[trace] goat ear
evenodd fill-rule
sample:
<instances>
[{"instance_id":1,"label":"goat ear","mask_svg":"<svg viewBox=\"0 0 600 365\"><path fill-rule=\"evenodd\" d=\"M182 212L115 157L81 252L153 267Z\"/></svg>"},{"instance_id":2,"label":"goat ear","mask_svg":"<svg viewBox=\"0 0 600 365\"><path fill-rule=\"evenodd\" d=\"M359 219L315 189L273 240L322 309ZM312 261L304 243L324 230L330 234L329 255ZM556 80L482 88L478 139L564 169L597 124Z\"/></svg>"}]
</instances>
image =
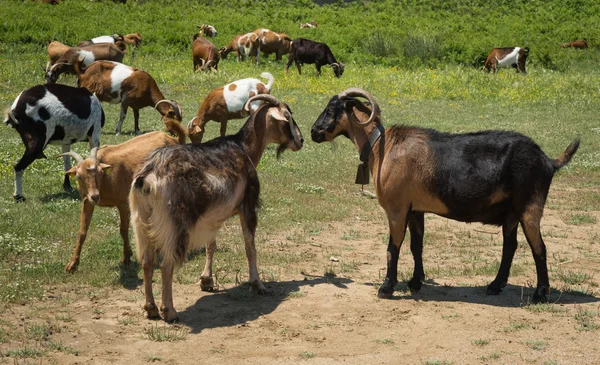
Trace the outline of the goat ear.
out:
<instances>
[{"instance_id":1,"label":"goat ear","mask_svg":"<svg viewBox=\"0 0 600 365\"><path fill-rule=\"evenodd\" d=\"M269 111L268 115L273 118L279 121L282 121L286 122L289 120L283 116L279 110L275 108L271 108Z\"/></svg>"},{"instance_id":2,"label":"goat ear","mask_svg":"<svg viewBox=\"0 0 600 365\"><path fill-rule=\"evenodd\" d=\"M201 133L203 131L201 127L197 125L195 125L192 130L192 133L189 134L192 134Z\"/></svg>"},{"instance_id":3,"label":"goat ear","mask_svg":"<svg viewBox=\"0 0 600 365\"><path fill-rule=\"evenodd\" d=\"M102 163L99 164L104 174L109 175L111 171L111 165L106 164Z\"/></svg>"},{"instance_id":4,"label":"goat ear","mask_svg":"<svg viewBox=\"0 0 600 365\"><path fill-rule=\"evenodd\" d=\"M76 175L77 166L73 166L72 168L65 172L65 174L70 176L71 177L75 177Z\"/></svg>"}]
</instances>

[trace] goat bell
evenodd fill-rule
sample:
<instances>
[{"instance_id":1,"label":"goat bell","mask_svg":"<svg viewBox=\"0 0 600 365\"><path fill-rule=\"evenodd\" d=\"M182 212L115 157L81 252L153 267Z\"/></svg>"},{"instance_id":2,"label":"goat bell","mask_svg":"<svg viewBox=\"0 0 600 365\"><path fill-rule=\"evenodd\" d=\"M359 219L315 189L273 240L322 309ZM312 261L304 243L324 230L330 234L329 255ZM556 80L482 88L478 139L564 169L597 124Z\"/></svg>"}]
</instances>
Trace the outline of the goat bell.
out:
<instances>
[{"instance_id":1,"label":"goat bell","mask_svg":"<svg viewBox=\"0 0 600 365\"><path fill-rule=\"evenodd\" d=\"M367 164L361 163L363 164L358 165L357 173L355 183L356 184L366 185L369 184L369 178L370 174L369 169Z\"/></svg>"}]
</instances>

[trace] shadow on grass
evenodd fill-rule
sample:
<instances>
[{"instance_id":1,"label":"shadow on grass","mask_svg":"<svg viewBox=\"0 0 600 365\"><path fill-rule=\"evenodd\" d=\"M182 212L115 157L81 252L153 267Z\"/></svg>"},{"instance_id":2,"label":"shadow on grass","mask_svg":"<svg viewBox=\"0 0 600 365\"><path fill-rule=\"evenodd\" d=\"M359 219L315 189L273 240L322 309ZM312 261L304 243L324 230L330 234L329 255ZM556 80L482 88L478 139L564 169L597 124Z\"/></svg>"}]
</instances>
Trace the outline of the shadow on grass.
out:
<instances>
[{"instance_id":1,"label":"shadow on grass","mask_svg":"<svg viewBox=\"0 0 600 365\"><path fill-rule=\"evenodd\" d=\"M119 281L125 289L132 290L136 289L143 284L143 279L138 276L138 274L140 267L139 263L136 260L128 264L120 264L119 266L120 274Z\"/></svg>"},{"instance_id":2,"label":"shadow on grass","mask_svg":"<svg viewBox=\"0 0 600 365\"><path fill-rule=\"evenodd\" d=\"M262 295L255 294L247 283L229 289L219 290L198 299L195 304L178 313L179 318L178 322L190 327L190 333L199 333L205 329L236 326L245 324L273 311L294 292L298 292L303 286L328 285L334 285L339 288L347 289L347 284L354 282L349 279L337 278L326 276L308 276L305 280L264 283L269 293Z\"/></svg>"},{"instance_id":3,"label":"shadow on grass","mask_svg":"<svg viewBox=\"0 0 600 365\"><path fill-rule=\"evenodd\" d=\"M411 293L406 283L399 283L396 287L395 295L389 300L417 300L425 302L461 302L511 308L522 307L531 304L535 288L508 284L499 295L486 295L487 286L464 286L458 285L454 286L437 284L434 280L426 280L418 293ZM552 288L549 298L549 303L562 304L579 304L600 302L600 298L595 296L579 292L566 291L562 292Z\"/></svg>"},{"instance_id":4,"label":"shadow on grass","mask_svg":"<svg viewBox=\"0 0 600 365\"><path fill-rule=\"evenodd\" d=\"M39 198L39 200L43 203L48 203L54 200L69 199L76 200L80 200L80 195L77 189L73 189L70 191L63 191L46 195Z\"/></svg>"}]
</instances>

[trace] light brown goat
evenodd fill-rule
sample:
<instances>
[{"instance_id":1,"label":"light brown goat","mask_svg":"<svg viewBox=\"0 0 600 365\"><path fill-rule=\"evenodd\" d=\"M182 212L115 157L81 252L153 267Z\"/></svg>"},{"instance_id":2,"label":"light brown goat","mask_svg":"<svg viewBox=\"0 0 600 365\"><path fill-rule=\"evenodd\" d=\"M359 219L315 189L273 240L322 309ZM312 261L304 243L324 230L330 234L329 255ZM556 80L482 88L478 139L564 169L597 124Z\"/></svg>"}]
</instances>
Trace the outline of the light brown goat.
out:
<instances>
[{"instance_id":1,"label":"light brown goat","mask_svg":"<svg viewBox=\"0 0 600 365\"><path fill-rule=\"evenodd\" d=\"M100 43L82 47L71 47L64 53L46 73L46 83L56 83L60 74L65 73L77 74L81 72L77 68L84 68L88 66L93 62L99 60L105 60L121 62L125 54L126 44L120 41L114 44L110 43Z\"/></svg>"},{"instance_id":2,"label":"light brown goat","mask_svg":"<svg viewBox=\"0 0 600 365\"><path fill-rule=\"evenodd\" d=\"M220 48L219 51L221 58L225 59L230 52L235 51L238 61L243 61L247 57L254 57L254 61L258 64L258 58L260 50L260 41L258 37L255 33L252 32L244 34L238 35L226 46Z\"/></svg>"},{"instance_id":3,"label":"light brown goat","mask_svg":"<svg viewBox=\"0 0 600 365\"><path fill-rule=\"evenodd\" d=\"M253 32L259 37L260 43L260 51L266 56L275 52L276 56L276 60L281 60L283 55L290 53L291 50L292 40L289 35L282 33L277 33L265 28L258 28Z\"/></svg>"},{"instance_id":4,"label":"light brown goat","mask_svg":"<svg viewBox=\"0 0 600 365\"><path fill-rule=\"evenodd\" d=\"M70 152L63 154L76 158L77 164L66 173L73 177L77 176L78 188L82 201L81 205L80 226L76 246L70 261L65 267L65 271L73 273L79 265L82 248L86 238L95 207L117 207L120 217L120 233L123 240L123 252L122 263L129 264L132 253L129 242L129 234L130 214L128 200L129 191L134 174L148 153L155 148L170 145L185 144L186 140L185 130L179 122L170 119L165 123L170 131L178 135L178 138L174 138L162 132L151 132L129 140L121 144L104 146L100 149L94 148L88 158L84 160L81 156L74 152Z\"/></svg>"},{"instance_id":5,"label":"light brown goat","mask_svg":"<svg viewBox=\"0 0 600 365\"><path fill-rule=\"evenodd\" d=\"M192 54L194 71L197 71L199 68L201 71L208 70L218 70L218 65L220 58L219 54L215 45L211 42L202 36L201 33L197 33L194 37L192 45Z\"/></svg>"},{"instance_id":6,"label":"light brown goat","mask_svg":"<svg viewBox=\"0 0 600 365\"><path fill-rule=\"evenodd\" d=\"M57 41L52 41L48 46L48 54L49 60L46 67L46 73L50 68L50 67L54 65L71 47Z\"/></svg>"},{"instance_id":7,"label":"light brown goat","mask_svg":"<svg viewBox=\"0 0 600 365\"><path fill-rule=\"evenodd\" d=\"M154 107L161 115L181 121L182 117L181 107L175 101L166 100L155 81L149 74L144 71L127 66L117 62L109 61L96 61L84 70L79 77L78 86L86 88L96 95L101 102L121 103L120 118L116 128L116 135L121 134L121 127L126 115L128 107L134 110L135 134L140 134L139 123L139 109L147 107Z\"/></svg>"},{"instance_id":8,"label":"light brown goat","mask_svg":"<svg viewBox=\"0 0 600 365\"><path fill-rule=\"evenodd\" d=\"M249 98L259 94L269 94L275 78L269 72L265 72L260 75L268 80L267 85L255 78L250 78L238 80L213 90L209 93L202 103L195 117L188 122L188 131L191 140L195 143L200 143L203 137L206 123L212 120L221 123L220 134L222 136L226 135L227 123L228 120L241 118L249 115L250 111L243 110L243 107ZM255 102L252 106L252 111L256 110L259 106L259 102Z\"/></svg>"},{"instance_id":9,"label":"light brown goat","mask_svg":"<svg viewBox=\"0 0 600 365\"><path fill-rule=\"evenodd\" d=\"M584 39L571 42L565 43L560 46L562 48L571 48L582 49L586 49L588 48L588 44L586 39L584 37Z\"/></svg>"}]
</instances>

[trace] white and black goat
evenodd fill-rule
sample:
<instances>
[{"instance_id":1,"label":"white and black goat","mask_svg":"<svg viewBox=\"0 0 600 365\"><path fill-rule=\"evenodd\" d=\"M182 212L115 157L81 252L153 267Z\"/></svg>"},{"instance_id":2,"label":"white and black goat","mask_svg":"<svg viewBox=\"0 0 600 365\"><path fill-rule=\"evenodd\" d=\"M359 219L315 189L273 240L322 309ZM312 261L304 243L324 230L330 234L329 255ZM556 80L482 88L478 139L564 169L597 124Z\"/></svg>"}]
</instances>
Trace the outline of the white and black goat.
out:
<instances>
[{"instance_id":1,"label":"white and black goat","mask_svg":"<svg viewBox=\"0 0 600 365\"><path fill-rule=\"evenodd\" d=\"M46 158L43 152L48 144L61 144L63 153L70 151L70 145L78 141L89 141L90 148L99 147L101 129L104 125L105 117L98 98L86 89L57 84L38 85L24 91L16 98L11 107L7 110L4 122L17 130L25 146L24 155L14 167L15 173L15 188L13 197L18 201L23 201L22 180L24 170L36 159ZM70 156L64 156L64 165L65 171L70 169ZM63 185L66 190L70 189L69 178L66 174Z\"/></svg>"},{"instance_id":2,"label":"white and black goat","mask_svg":"<svg viewBox=\"0 0 600 365\"><path fill-rule=\"evenodd\" d=\"M172 100L166 100L155 81L149 74L142 70L137 69L112 61L95 61L79 75L78 85L86 88L97 96L101 102L121 103L121 113L116 129L116 134L120 135L122 124L129 108L133 109L136 134L140 134L139 123L139 109L147 107L153 107L164 117L172 118L181 122L182 116L181 108L178 103Z\"/></svg>"},{"instance_id":3,"label":"white and black goat","mask_svg":"<svg viewBox=\"0 0 600 365\"><path fill-rule=\"evenodd\" d=\"M517 227L521 225L532 251L537 271L537 287L533 296L533 302L545 302L550 290L546 258L546 248L541 235L540 224L546 199L554 174L571 160L579 145L579 139L574 140L557 159L551 159L528 137L511 131L485 131L473 133L451 134L423 128L406 126L393 126L386 129L382 126L378 104L370 94L361 89L349 89L332 98L313 126L311 132L312 140L319 143L344 135L353 141L360 153L362 164L359 170L362 176L357 183L368 183L368 172L372 173L377 199L388 217L390 236L387 252L387 276L378 293L381 298L391 298L397 283L397 266L400 249L408 226L411 238L411 249L415 264L413 276L407 286L414 292L421 288L424 277L422 258L425 212L464 222L480 222L502 227L504 241L501 264L496 278L487 288L487 294L498 295L507 283L512 262L517 245ZM363 97L369 100L369 106L354 97Z\"/></svg>"},{"instance_id":4,"label":"white and black goat","mask_svg":"<svg viewBox=\"0 0 600 365\"><path fill-rule=\"evenodd\" d=\"M216 246L216 234L226 219L239 213L249 267L249 282L260 294L266 290L260 280L256 259L255 236L260 187L256 168L267 145L274 143L279 144L278 155L288 148L294 151L301 150L303 143L302 135L292 116L289 108L270 95L258 95L248 100L247 106L254 101L261 100L265 102L246 122L237 134L218 138L205 143L173 146L159 148L150 153L143 166L134 178L129 198L138 259L143 268L146 301L144 307L149 318L156 318L160 316L152 292L152 278L155 266L156 256L160 258L160 268L162 275L162 311L164 320L173 322L177 317L172 298L172 278L174 269L182 265L191 250L206 246L206 264L201 277L201 289L213 290L212 261Z\"/></svg>"},{"instance_id":5,"label":"white and black goat","mask_svg":"<svg viewBox=\"0 0 600 365\"><path fill-rule=\"evenodd\" d=\"M212 120L221 123L220 134L223 137L226 133L228 119L238 119L247 116L258 108L260 101L253 102L250 110L245 110L244 107L249 98L259 94L269 94L274 82L274 76L267 72L263 72L260 76L268 80L266 85L261 80L254 78L249 78L238 80L218 88L212 90L203 101L195 117L187 123L188 133L191 140L195 143L200 143L203 137L206 123Z\"/></svg>"}]
</instances>

